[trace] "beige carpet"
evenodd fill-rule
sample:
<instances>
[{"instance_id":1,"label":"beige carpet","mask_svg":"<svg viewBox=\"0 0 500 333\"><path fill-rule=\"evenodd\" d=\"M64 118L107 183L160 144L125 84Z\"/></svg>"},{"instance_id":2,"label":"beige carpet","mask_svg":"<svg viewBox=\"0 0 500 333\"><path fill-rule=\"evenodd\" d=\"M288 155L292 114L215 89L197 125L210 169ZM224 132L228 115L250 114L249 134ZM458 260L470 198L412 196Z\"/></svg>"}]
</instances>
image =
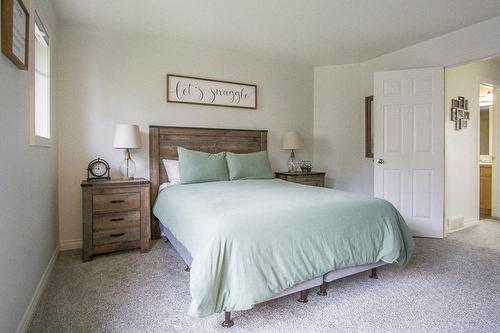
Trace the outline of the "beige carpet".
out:
<instances>
[{"instance_id":1,"label":"beige carpet","mask_svg":"<svg viewBox=\"0 0 500 333\"><path fill-rule=\"evenodd\" d=\"M189 274L185 272L183 263L170 245L160 241L155 243L151 253L144 254L134 251L96 257L91 263L81 263L79 251L61 252L30 327L31 332L239 332L500 332L500 222L484 220L476 227L453 234L445 240L416 239L416 251L410 264L403 271L393 267L379 269L379 280L368 279L366 272L331 283L328 297L319 297L313 292L307 304L296 303L297 296L293 295L258 305L253 310L234 313L235 326L229 330L221 328L222 314L200 319L188 317L187 312L190 300L189 287Z\"/></svg>"}]
</instances>

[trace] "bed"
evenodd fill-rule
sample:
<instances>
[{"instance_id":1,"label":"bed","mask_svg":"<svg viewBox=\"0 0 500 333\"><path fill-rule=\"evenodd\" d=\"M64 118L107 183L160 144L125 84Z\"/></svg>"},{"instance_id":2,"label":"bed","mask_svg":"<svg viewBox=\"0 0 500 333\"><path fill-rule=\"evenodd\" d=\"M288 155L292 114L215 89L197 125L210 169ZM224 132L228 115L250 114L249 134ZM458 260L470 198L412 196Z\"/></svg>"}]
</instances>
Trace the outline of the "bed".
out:
<instances>
[{"instance_id":1,"label":"bed","mask_svg":"<svg viewBox=\"0 0 500 333\"><path fill-rule=\"evenodd\" d=\"M232 327L231 312L250 309L254 304L298 292L300 302L307 302L307 291L319 286L319 295L326 295L327 282L364 271L371 271L370 277L376 278L376 268L387 263L406 264L412 252L413 243L407 227L398 211L388 202L334 190L297 184L277 179L264 179L225 181L168 186L160 191L160 185L169 181L161 159L177 159L177 146L212 153L224 151L246 153L267 150L267 131L258 130L215 129L150 126L150 166L152 207L155 218L152 222L153 238L160 238L162 231L185 262L190 272L190 287L192 299L189 314L198 317L224 312L223 327Z\"/></svg>"}]
</instances>

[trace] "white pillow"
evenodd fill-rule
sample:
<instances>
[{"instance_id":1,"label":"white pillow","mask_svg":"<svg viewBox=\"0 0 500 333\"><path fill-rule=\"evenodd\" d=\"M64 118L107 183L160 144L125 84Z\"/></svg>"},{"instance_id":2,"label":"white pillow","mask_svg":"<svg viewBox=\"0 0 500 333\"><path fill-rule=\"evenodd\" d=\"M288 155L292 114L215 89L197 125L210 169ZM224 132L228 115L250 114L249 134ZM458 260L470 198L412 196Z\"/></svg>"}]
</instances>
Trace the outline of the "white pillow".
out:
<instances>
[{"instance_id":1,"label":"white pillow","mask_svg":"<svg viewBox=\"0 0 500 333\"><path fill-rule=\"evenodd\" d=\"M159 187L159 191L161 191L166 188L173 185L177 185L175 183L165 182L167 183L162 183ZM179 184L178 182L177 184Z\"/></svg>"},{"instance_id":2,"label":"white pillow","mask_svg":"<svg viewBox=\"0 0 500 333\"><path fill-rule=\"evenodd\" d=\"M179 164L178 160L173 160L163 159L163 163L168 176L169 182L169 183L174 184L178 184L180 183L180 179Z\"/></svg>"}]
</instances>

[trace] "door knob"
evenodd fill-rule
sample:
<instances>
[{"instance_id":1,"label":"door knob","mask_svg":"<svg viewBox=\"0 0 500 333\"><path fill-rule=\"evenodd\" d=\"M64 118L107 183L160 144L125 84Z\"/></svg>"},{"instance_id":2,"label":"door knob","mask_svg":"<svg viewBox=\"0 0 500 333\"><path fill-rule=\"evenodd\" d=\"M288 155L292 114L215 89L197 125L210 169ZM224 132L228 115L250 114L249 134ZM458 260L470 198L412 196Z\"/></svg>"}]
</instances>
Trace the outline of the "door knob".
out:
<instances>
[{"instance_id":1,"label":"door knob","mask_svg":"<svg viewBox=\"0 0 500 333\"><path fill-rule=\"evenodd\" d=\"M378 164L384 164L384 160L381 158L380 157L377 161Z\"/></svg>"}]
</instances>

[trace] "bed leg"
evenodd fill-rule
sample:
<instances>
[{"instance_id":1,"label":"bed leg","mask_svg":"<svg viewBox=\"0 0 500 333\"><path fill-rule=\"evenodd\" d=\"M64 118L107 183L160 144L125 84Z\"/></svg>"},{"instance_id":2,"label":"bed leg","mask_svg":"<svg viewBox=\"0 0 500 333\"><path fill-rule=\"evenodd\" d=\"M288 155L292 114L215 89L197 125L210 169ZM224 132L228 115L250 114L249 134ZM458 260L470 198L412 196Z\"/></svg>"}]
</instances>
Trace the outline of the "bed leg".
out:
<instances>
[{"instance_id":1,"label":"bed leg","mask_svg":"<svg viewBox=\"0 0 500 333\"><path fill-rule=\"evenodd\" d=\"M327 282L323 282L322 286L321 284L319 290L317 293L317 295L322 296L327 296Z\"/></svg>"},{"instance_id":2,"label":"bed leg","mask_svg":"<svg viewBox=\"0 0 500 333\"><path fill-rule=\"evenodd\" d=\"M190 272L190 268L187 264L186 267L184 271L189 272Z\"/></svg>"},{"instance_id":3,"label":"bed leg","mask_svg":"<svg viewBox=\"0 0 500 333\"><path fill-rule=\"evenodd\" d=\"M233 320L231 320L231 312L227 312L227 310L224 315L224 321L222 322L222 326L225 328L229 328L233 326L234 324Z\"/></svg>"},{"instance_id":4,"label":"bed leg","mask_svg":"<svg viewBox=\"0 0 500 333\"><path fill-rule=\"evenodd\" d=\"M305 303L309 302L308 301L307 296L308 298L308 290L303 290L301 291L300 292L300 299L299 297L298 302Z\"/></svg>"},{"instance_id":5,"label":"bed leg","mask_svg":"<svg viewBox=\"0 0 500 333\"><path fill-rule=\"evenodd\" d=\"M372 268L371 271L371 275L370 273L369 278L376 279L378 279L377 270L377 268Z\"/></svg>"}]
</instances>

